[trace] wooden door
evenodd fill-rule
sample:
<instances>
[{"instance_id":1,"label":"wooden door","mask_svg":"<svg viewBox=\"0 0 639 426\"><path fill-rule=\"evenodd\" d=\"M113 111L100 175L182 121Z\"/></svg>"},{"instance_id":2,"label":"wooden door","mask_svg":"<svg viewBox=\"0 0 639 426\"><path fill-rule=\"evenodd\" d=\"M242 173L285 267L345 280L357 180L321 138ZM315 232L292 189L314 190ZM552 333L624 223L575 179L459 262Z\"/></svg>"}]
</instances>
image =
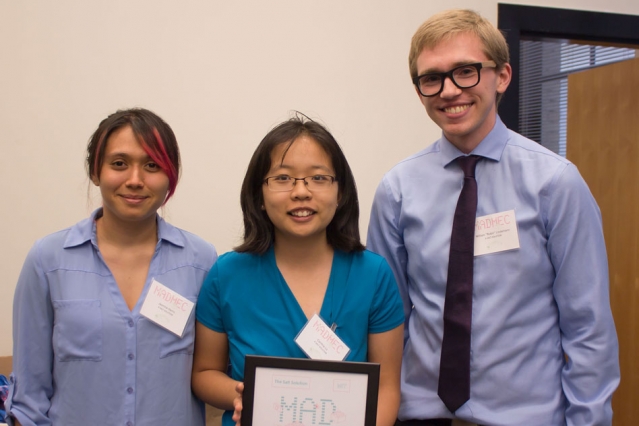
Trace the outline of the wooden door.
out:
<instances>
[{"instance_id":1,"label":"wooden door","mask_svg":"<svg viewBox=\"0 0 639 426\"><path fill-rule=\"evenodd\" d=\"M621 383L613 398L613 425L625 426L639 423L639 109L636 104L639 99L639 58L570 75L568 81L567 158L576 164L591 190L601 209L609 263L611 305L619 340L621 371Z\"/></svg>"}]
</instances>

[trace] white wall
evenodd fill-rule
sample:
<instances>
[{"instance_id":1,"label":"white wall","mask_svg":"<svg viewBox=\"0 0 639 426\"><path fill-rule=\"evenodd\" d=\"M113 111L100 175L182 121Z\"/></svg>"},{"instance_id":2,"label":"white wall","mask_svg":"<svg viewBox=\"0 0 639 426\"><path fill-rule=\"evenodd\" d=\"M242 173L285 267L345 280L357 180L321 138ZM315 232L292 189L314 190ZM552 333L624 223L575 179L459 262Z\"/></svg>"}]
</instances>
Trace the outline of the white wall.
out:
<instances>
[{"instance_id":1,"label":"white wall","mask_svg":"<svg viewBox=\"0 0 639 426\"><path fill-rule=\"evenodd\" d=\"M119 108L139 106L154 110L172 126L180 143L184 171L175 196L165 210L165 217L173 224L194 232L215 244L221 254L240 242L241 216L238 199L241 181L252 151L267 131L297 109L326 124L342 145L356 177L360 193L362 235L365 236L373 193L383 174L399 160L426 146L439 136L439 130L429 121L410 84L406 58L411 36L420 23L444 5L423 0L272 0L219 1L117 0L103 1L59 0L55 2L0 0L0 188L3 201L0 210L0 356L12 354L11 324L14 287L26 253L36 239L77 222L100 204L95 190L88 194L84 165L86 141L102 119ZM639 15L637 0L555 0L517 3ZM453 0L444 7L473 8L496 23L497 2L490 0Z\"/></svg>"}]
</instances>

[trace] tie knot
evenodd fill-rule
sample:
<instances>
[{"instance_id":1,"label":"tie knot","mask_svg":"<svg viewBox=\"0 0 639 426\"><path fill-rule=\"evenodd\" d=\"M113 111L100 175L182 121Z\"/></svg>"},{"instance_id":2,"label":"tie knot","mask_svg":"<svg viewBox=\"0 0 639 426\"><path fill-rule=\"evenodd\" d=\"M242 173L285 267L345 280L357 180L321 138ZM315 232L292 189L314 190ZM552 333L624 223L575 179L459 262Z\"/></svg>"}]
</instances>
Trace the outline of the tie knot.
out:
<instances>
[{"instance_id":1,"label":"tie knot","mask_svg":"<svg viewBox=\"0 0 639 426\"><path fill-rule=\"evenodd\" d=\"M466 156L458 157L457 161L464 173L464 177L475 177L475 169L476 165L480 158L481 157L474 155Z\"/></svg>"}]
</instances>

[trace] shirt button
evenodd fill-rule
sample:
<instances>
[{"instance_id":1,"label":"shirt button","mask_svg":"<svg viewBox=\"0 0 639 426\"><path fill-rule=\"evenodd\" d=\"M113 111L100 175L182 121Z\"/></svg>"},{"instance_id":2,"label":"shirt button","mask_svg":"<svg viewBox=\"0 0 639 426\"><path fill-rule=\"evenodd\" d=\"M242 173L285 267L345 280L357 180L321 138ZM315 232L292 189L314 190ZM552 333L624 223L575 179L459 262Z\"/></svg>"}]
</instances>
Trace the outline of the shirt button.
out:
<instances>
[{"instance_id":1,"label":"shirt button","mask_svg":"<svg viewBox=\"0 0 639 426\"><path fill-rule=\"evenodd\" d=\"M126 426L133 426L133 422L129 421L127 421Z\"/></svg>"},{"instance_id":2,"label":"shirt button","mask_svg":"<svg viewBox=\"0 0 639 426\"><path fill-rule=\"evenodd\" d=\"M134 358L134 354L130 353L128 355L128 359L131 360L135 359Z\"/></svg>"},{"instance_id":3,"label":"shirt button","mask_svg":"<svg viewBox=\"0 0 639 426\"><path fill-rule=\"evenodd\" d=\"M129 387L128 389L127 387L127 391L130 395L131 394L133 393L133 388Z\"/></svg>"},{"instance_id":4,"label":"shirt button","mask_svg":"<svg viewBox=\"0 0 639 426\"><path fill-rule=\"evenodd\" d=\"M133 320L129 320L128 322L128 326L131 327L135 326L134 325L134 324Z\"/></svg>"}]
</instances>

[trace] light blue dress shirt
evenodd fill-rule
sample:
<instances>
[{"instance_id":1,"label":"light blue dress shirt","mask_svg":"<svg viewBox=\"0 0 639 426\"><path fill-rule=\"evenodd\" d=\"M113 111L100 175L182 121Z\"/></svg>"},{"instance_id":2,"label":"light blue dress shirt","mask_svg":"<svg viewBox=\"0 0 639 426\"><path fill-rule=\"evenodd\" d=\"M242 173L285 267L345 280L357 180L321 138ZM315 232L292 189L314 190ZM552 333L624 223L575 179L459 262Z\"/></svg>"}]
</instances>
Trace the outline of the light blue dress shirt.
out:
<instances>
[{"instance_id":1,"label":"light blue dress shirt","mask_svg":"<svg viewBox=\"0 0 639 426\"><path fill-rule=\"evenodd\" d=\"M13 365L7 410L25 426L38 425L109 425L132 426L183 425L204 426L204 405L192 395L190 383L194 335L194 313L190 316L182 339L140 315L140 310L153 278L195 303L204 278L217 257L214 247L197 236L171 226L158 216L158 242L150 266L146 283L138 302L131 312L127 306L109 269L103 260L97 245L95 219L102 212L98 209L88 218L69 228L45 237L36 243L27 256L16 289L13 312Z\"/></svg>"},{"instance_id":2,"label":"light blue dress shirt","mask_svg":"<svg viewBox=\"0 0 639 426\"><path fill-rule=\"evenodd\" d=\"M511 131L498 118L495 127L472 153L483 157L475 168L478 190L477 217L510 210L515 210L520 248L475 257L471 349L471 379L470 400L455 413L456 417L481 424L500 425L611 425L611 397L619 382L618 345L609 303L607 259L599 209L588 188L574 165L537 144ZM371 217L367 244L370 249L385 256L394 272L402 295L407 323L402 373L402 399L399 419L418 419L452 417L437 394L443 326L443 315L452 222L457 200L463 184L463 173L454 159L464 154L443 137L431 146L401 162L385 175L376 193Z\"/></svg>"}]
</instances>

